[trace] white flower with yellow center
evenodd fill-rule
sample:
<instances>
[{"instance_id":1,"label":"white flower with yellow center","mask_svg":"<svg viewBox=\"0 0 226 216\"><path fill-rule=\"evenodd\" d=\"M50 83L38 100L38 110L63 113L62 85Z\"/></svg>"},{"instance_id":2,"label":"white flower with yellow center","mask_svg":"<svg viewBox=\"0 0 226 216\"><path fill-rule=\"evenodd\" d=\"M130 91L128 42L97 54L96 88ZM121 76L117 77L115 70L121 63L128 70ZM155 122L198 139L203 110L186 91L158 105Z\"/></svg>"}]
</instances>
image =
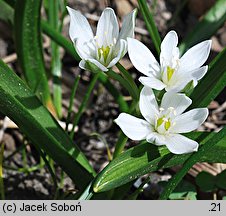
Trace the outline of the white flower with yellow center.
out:
<instances>
[{"instance_id":1,"label":"white flower with yellow center","mask_svg":"<svg viewBox=\"0 0 226 216\"><path fill-rule=\"evenodd\" d=\"M166 145L167 147L172 153L177 154L189 153L198 150L198 143L180 134L190 132L196 129L204 122L208 115L208 108L201 108L193 109L187 112L183 113L192 103L191 99L186 96L185 94L169 92L165 93L162 99L160 107L158 105L155 96L151 88L145 87L141 90L139 105L141 113L145 120L141 119L125 113L121 113L115 121L119 126L122 130L126 136L133 140L137 140L138 141L146 139L146 141L157 145Z\"/></svg>"},{"instance_id":2,"label":"white flower with yellow center","mask_svg":"<svg viewBox=\"0 0 226 216\"><path fill-rule=\"evenodd\" d=\"M197 85L197 81L201 79L205 74L207 72L208 66L202 66L206 61L209 55L211 46L211 40L207 40L200 43L196 45L191 48L180 58L179 54L179 50L177 46L178 42L178 38L175 31L170 31L165 37L161 44L160 65L156 60L150 50L143 44L136 39L128 38L128 51L130 59L136 69L148 77L143 76L138 79L143 85L159 90L165 89L167 91L179 92L183 90L188 83L192 81L194 86Z\"/></svg>"},{"instance_id":3,"label":"white flower with yellow center","mask_svg":"<svg viewBox=\"0 0 226 216\"><path fill-rule=\"evenodd\" d=\"M71 39L74 44L76 50L82 60L80 61L79 66L84 69L88 69L86 66L86 60L94 64L103 71L106 71L113 66L126 54L127 50L127 37L134 37L135 19L136 14L136 10L133 11L126 16L123 20L121 31L119 33L119 27L117 19L113 9L107 7L103 12L99 20L97 27L96 36L94 36L93 32L87 20L80 12L70 8L71 7L67 7L71 20L70 22L69 33Z\"/></svg>"}]
</instances>

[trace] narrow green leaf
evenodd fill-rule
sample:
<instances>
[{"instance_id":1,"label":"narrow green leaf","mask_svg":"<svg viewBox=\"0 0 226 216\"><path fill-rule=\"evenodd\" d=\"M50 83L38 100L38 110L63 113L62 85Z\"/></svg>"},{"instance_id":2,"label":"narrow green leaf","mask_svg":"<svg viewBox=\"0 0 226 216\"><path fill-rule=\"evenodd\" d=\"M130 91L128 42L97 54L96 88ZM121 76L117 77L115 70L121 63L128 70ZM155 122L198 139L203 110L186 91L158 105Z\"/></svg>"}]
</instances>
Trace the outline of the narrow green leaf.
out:
<instances>
[{"instance_id":1,"label":"narrow green leaf","mask_svg":"<svg viewBox=\"0 0 226 216\"><path fill-rule=\"evenodd\" d=\"M154 19L151 12L150 11L148 7L147 2L146 0L138 0L138 3L142 14L146 25L151 37L154 44L156 50L158 54L160 54L160 50L161 38L158 31L157 27L156 27Z\"/></svg>"},{"instance_id":2,"label":"narrow green leaf","mask_svg":"<svg viewBox=\"0 0 226 216\"><path fill-rule=\"evenodd\" d=\"M107 165L101 173L99 173L94 182L93 187L94 192L100 192L107 191L125 184L141 176L150 172L158 170L161 168L166 168L182 164L191 156L191 154L175 155L169 152L166 147L158 147L149 143L144 143L132 148L131 148L120 155ZM199 162L205 161L208 162L226 162L226 136L223 140L213 147L211 151L207 151L199 158ZM212 133L201 133L197 132L187 135L191 138L196 140L200 143L202 139L201 145L207 140L211 140L213 142L211 138L216 136ZM205 145L203 145L198 152L202 151L202 150Z\"/></svg>"},{"instance_id":3,"label":"narrow green leaf","mask_svg":"<svg viewBox=\"0 0 226 216\"><path fill-rule=\"evenodd\" d=\"M41 103L38 99L15 73L0 60L0 110L17 124L22 131L32 142L37 148L40 148L47 154L57 163L61 166L64 171L69 175L78 187L83 188L88 185L88 184L95 174L93 169L86 158L76 145L72 142L67 134L59 125L55 119Z\"/></svg>"},{"instance_id":4,"label":"narrow green leaf","mask_svg":"<svg viewBox=\"0 0 226 216\"><path fill-rule=\"evenodd\" d=\"M55 106L58 117L61 118L62 116L62 95L61 78L62 74L61 73L61 62L59 46L52 39L51 42L51 71L53 78L53 102ZM55 29L59 32L60 29L58 13L59 9L59 2L57 1L49 1L48 15L49 21L50 26Z\"/></svg>"},{"instance_id":5,"label":"narrow green leaf","mask_svg":"<svg viewBox=\"0 0 226 216\"><path fill-rule=\"evenodd\" d=\"M20 1L16 1L14 22L15 26L15 35L16 49L20 64L25 77L28 84L32 90L34 92L42 99L43 103L49 107L53 111L49 88L45 70L44 61L42 51L42 42L40 24L40 18L41 0L28 0Z\"/></svg>"},{"instance_id":6,"label":"narrow green leaf","mask_svg":"<svg viewBox=\"0 0 226 216\"><path fill-rule=\"evenodd\" d=\"M215 99L218 95L224 88L226 85L226 65L225 61L226 57L226 47L222 52L217 55L212 62L211 61L210 67L207 73L204 77L196 87L190 96L193 102L190 108L204 107L208 106L211 101Z\"/></svg>"},{"instance_id":7,"label":"narrow green leaf","mask_svg":"<svg viewBox=\"0 0 226 216\"><path fill-rule=\"evenodd\" d=\"M223 25L226 20L226 1L224 0L217 0L215 4L206 14L201 21L197 24L180 45L180 49L181 53L183 53L190 47L204 40L208 39L213 35L214 35L217 30Z\"/></svg>"},{"instance_id":8,"label":"narrow green leaf","mask_svg":"<svg viewBox=\"0 0 226 216\"><path fill-rule=\"evenodd\" d=\"M219 162L225 163L224 159L220 158L223 157L225 157L224 152L221 156L221 153L219 153L215 155L215 148L218 144L223 142L225 147L226 143L226 127L224 127L221 131L216 134L211 138L200 148L198 152L194 153L188 158L183 165L183 168L172 177L167 185L167 186L163 192L160 197L160 199L167 199L172 192L186 174L194 164L198 162L204 157L206 158L209 154L210 153L216 157L215 159L216 161L218 156L219 158ZM209 162L208 158L206 162Z\"/></svg>"}]
</instances>

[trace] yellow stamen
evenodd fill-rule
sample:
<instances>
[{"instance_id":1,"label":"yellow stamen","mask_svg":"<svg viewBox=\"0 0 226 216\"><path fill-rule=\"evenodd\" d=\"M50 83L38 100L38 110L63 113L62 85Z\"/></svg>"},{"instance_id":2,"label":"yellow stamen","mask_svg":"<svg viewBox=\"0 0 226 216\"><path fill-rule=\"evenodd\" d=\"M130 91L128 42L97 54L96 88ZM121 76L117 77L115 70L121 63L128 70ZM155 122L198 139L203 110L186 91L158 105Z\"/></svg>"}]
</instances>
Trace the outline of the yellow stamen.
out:
<instances>
[{"instance_id":1,"label":"yellow stamen","mask_svg":"<svg viewBox=\"0 0 226 216\"><path fill-rule=\"evenodd\" d=\"M166 131L167 130L170 128L171 124L169 118L167 121L166 120L164 126Z\"/></svg>"},{"instance_id":2,"label":"yellow stamen","mask_svg":"<svg viewBox=\"0 0 226 216\"><path fill-rule=\"evenodd\" d=\"M98 48L98 54L100 59L103 54L104 61L106 62L108 56L110 51L110 47L109 46L103 47L103 46L100 48Z\"/></svg>"},{"instance_id":3,"label":"yellow stamen","mask_svg":"<svg viewBox=\"0 0 226 216\"><path fill-rule=\"evenodd\" d=\"M167 77L168 81L172 78L173 72L174 74L175 69L171 68L172 67L167 66Z\"/></svg>"}]
</instances>

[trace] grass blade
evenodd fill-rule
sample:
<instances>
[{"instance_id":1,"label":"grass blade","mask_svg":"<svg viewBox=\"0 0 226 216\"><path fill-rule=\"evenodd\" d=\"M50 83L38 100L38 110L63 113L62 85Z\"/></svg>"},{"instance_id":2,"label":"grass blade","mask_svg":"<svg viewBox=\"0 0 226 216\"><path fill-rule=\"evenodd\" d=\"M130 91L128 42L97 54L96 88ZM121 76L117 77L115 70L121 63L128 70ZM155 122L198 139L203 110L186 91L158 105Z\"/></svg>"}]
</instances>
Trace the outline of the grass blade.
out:
<instances>
[{"instance_id":1,"label":"grass blade","mask_svg":"<svg viewBox=\"0 0 226 216\"><path fill-rule=\"evenodd\" d=\"M41 149L53 159L56 163L60 165L65 172L69 175L78 187L83 188L92 180L95 173L93 169L84 155L74 143L72 142L67 134L59 125L55 119L41 103L38 99L29 89L24 83L7 65L0 61L0 108L2 113L3 113L15 122L23 133L28 137L37 148Z\"/></svg>"},{"instance_id":2,"label":"grass blade","mask_svg":"<svg viewBox=\"0 0 226 216\"><path fill-rule=\"evenodd\" d=\"M27 82L30 87L38 96L49 109L54 113L54 108L52 103L46 75L43 56L42 51L42 47L40 23L40 18L41 0L26 0L22 1L16 1L14 22L15 26L15 36L16 48L19 61L23 72Z\"/></svg>"},{"instance_id":3,"label":"grass blade","mask_svg":"<svg viewBox=\"0 0 226 216\"><path fill-rule=\"evenodd\" d=\"M160 50L161 38L158 31L157 27L156 27L154 19L151 12L150 11L147 4L146 0L138 0L139 7L143 16L144 20L151 37L154 44L156 50L158 54L160 54Z\"/></svg>"},{"instance_id":4,"label":"grass blade","mask_svg":"<svg viewBox=\"0 0 226 216\"><path fill-rule=\"evenodd\" d=\"M180 182L182 179L194 164L200 161L200 158L204 156L205 157L207 156L207 152L211 152L215 149L213 147L223 140L225 141L226 135L226 127L224 127L221 131L216 134L202 146L198 152L192 154L189 158L184 164L181 170L174 175L169 182L165 188L165 189L161 195L160 199L166 200L169 196ZM218 157L220 156L219 154Z\"/></svg>"},{"instance_id":5,"label":"grass blade","mask_svg":"<svg viewBox=\"0 0 226 216\"><path fill-rule=\"evenodd\" d=\"M1 144L0 147L0 188L1 200L4 200L5 198L4 186L3 173L3 165L4 149L4 144Z\"/></svg>"},{"instance_id":6,"label":"grass blade","mask_svg":"<svg viewBox=\"0 0 226 216\"><path fill-rule=\"evenodd\" d=\"M51 73L53 77L53 102L55 106L58 117L61 118L62 116L62 95L61 78L62 74L61 73L61 62L59 46L52 40L51 41ZM51 27L55 29L59 32L59 27L58 20L59 20L58 16L59 2L57 1L49 1L48 15L49 19L49 23Z\"/></svg>"}]
</instances>

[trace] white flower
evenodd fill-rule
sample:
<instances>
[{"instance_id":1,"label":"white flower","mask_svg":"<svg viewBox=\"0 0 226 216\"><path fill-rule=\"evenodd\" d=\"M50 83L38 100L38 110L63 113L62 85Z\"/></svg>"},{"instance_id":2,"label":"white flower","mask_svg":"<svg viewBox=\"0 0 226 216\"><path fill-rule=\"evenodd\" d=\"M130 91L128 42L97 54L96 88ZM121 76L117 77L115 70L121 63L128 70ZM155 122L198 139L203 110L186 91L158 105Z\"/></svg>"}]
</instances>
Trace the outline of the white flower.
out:
<instances>
[{"instance_id":1,"label":"white flower","mask_svg":"<svg viewBox=\"0 0 226 216\"><path fill-rule=\"evenodd\" d=\"M119 27L117 19L113 9L107 7L103 12L99 20L97 27L96 36L94 36L93 32L87 20L80 12L73 9L69 7L67 7L71 19L70 23L69 32L70 37L74 44L75 48L81 59L79 66L84 69L86 69L86 62L87 60L95 65L103 71L106 71L113 66L126 54L127 50L127 37L134 37L135 19L136 14L136 10L133 11L126 16L123 20L121 31L119 33Z\"/></svg>"},{"instance_id":2,"label":"white flower","mask_svg":"<svg viewBox=\"0 0 226 216\"><path fill-rule=\"evenodd\" d=\"M119 126L122 130L126 136L133 140L141 140L146 139L146 141L157 145L166 145L167 147L172 153L177 154L189 153L198 150L198 143L178 133L185 133L190 132L196 129L204 122L208 115L208 108L201 108L193 109L187 112L183 113L190 105L192 103L191 99L184 94L179 93L167 92L163 96L160 107L158 105L154 94L151 88L147 87L144 87L141 92L139 104L140 109L141 113L145 120L141 119L125 113L121 113L115 121Z\"/></svg>"},{"instance_id":3,"label":"white flower","mask_svg":"<svg viewBox=\"0 0 226 216\"><path fill-rule=\"evenodd\" d=\"M166 91L170 91L179 92L191 81L193 81L193 86L197 85L197 81L201 79L205 74L207 72L208 66L202 66L206 61L209 55L211 46L211 40L207 40L200 43L190 48L180 59L179 54L179 50L177 46L178 42L178 38L175 31L170 31L165 37L161 43L160 64L156 60L150 50L143 44L136 39L128 38L128 51L131 61L137 70L148 77L143 76L138 79L143 85L148 86L154 89L161 90L165 88Z\"/></svg>"}]
</instances>

